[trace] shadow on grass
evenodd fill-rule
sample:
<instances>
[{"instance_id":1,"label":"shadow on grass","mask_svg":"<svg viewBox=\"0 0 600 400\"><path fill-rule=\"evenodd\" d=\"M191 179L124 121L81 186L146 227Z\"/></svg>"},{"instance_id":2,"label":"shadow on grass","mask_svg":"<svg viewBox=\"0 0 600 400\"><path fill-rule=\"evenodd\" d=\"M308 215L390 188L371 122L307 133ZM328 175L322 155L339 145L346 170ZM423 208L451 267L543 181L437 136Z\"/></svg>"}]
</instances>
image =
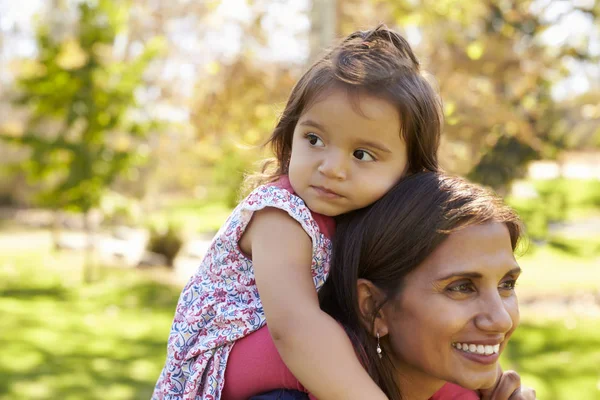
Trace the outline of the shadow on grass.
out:
<instances>
[{"instance_id":1,"label":"shadow on grass","mask_svg":"<svg viewBox=\"0 0 600 400\"><path fill-rule=\"evenodd\" d=\"M124 341L120 343L121 348L136 347L136 351L125 356L114 354L97 354L81 352L73 354L63 354L26 342L16 343L24 354L35 354L36 364L25 370L0 365L0 399L5 392L12 399L32 399L36 398L51 399L149 399L152 395L155 379L159 376L156 368L159 360L151 356L163 353L166 345L159 341Z\"/></svg>"},{"instance_id":2,"label":"shadow on grass","mask_svg":"<svg viewBox=\"0 0 600 400\"><path fill-rule=\"evenodd\" d=\"M570 399L587 400L597 399L600 392L597 387L600 377L600 320L569 321L539 324L523 323L514 334L504 355L503 365L514 369L524 376L533 377L539 399L556 400Z\"/></svg>"},{"instance_id":3,"label":"shadow on grass","mask_svg":"<svg viewBox=\"0 0 600 400\"><path fill-rule=\"evenodd\" d=\"M51 298L58 301L66 301L69 297L69 290L61 286L53 286L51 287L32 287L10 288L0 288L0 297L11 297L17 299L26 299L39 296Z\"/></svg>"},{"instance_id":4,"label":"shadow on grass","mask_svg":"<svg viewBox=\"0 0 600 400\"><path fill-rule=\"evenodd\" d=\"M3 327L0 333L0 399L62 399L101 400L149 399L165 359L168 334L180 290L142 277L134 271L109 273L103 280L90 285L68 287L46 281L40 282L19 278L0 288L0 311Z\"/></svg>"},{"instance_id":5,"label":"shadow on grass","mask_svg":"<svg viewBox=\"0 0 600 400\"><path fill-rule=\"evenodd\" d=\"M180 294L180 289L154 281L145 279L146 280L130 280L118 283L114 279L99 289L94 301L99 304L108 305L116 304L128 308L140 308L164 311L174 312L176 304Z\"/></svg>"},{"instance_id":6,"label":"shadow on grass","mask_svg":"<svg viewBox=\"0 0 600 400\"><path fill-rule=\"evenodd\" d=\"M600 255L600 241L597 239L591 240L587 240L579 238L575 239L569 239L562 237L553 237L548 240L548 245L569 255L576 257L595 257Z\"/></svg>"}]
</instances>

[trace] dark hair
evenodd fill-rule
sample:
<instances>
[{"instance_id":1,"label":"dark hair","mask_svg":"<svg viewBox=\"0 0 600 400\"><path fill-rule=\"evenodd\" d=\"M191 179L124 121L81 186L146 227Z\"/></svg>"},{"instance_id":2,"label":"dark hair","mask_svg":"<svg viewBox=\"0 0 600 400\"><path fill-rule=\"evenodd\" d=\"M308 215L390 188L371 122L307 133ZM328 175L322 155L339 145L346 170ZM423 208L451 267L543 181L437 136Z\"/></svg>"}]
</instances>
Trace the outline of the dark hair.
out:
<instances>
[{"instance_id":1,"label":"dark hair","mask_svg":"<svg viewBox=\"0 0 600 400\"><path fill-rule=\"evenodd\" d=\"M284 110L267 144L270 144L275 155L275 170L265 178L271 181L288 172L289 162L291 156L293 132L298 121L304 111L325 91L334 87L345 88L353 101L361 91L391 101L397 108L400 116L401 130L400 134L406 143L408 160L407 174L426 170L436 171L438 167L437 153L443 122L443 113L440 98L421 72L420 65L409 44L402 36L382 25L372 30L354 32L312 65L304 74L293 88ZM268 169L263 165L263 173Z\"/></svg>"},{"instance_id":2,"label":"dark hair","mask_svg":"<svg viewBox=\"0 0 600 400\"><path fill-rule=\"evenodd\" d=\"M400 293L405 277L419 266L451 233L468 226L477 225L493 221L505 224L509 231L513 252L517 247L522 231L522 226L517 214L493 193L464 179L439 173L423 172L403 178L382 198L370 206L338 217L329 277L319 294L322 309L344 325L363 358L363 362L374 380L392 400L402 399L394 377L394 368L386 352L387 339L381 340L384 356L381 360L376 356L376 343L371 330L363 325L358 305L357 290L357 280L361 278L369 280L385 294L387 301ZM371 323L375 323L375 316L384 304L378 304Z\"/></svg>"}]
</instances>

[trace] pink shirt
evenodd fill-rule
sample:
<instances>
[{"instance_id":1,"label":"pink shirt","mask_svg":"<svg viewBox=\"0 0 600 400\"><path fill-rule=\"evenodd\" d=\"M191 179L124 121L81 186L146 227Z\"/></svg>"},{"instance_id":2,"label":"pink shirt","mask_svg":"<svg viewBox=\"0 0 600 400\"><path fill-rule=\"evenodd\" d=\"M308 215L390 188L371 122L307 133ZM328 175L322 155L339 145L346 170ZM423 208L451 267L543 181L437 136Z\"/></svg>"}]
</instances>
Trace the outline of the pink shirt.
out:
<instances>
[{"instance_id":1,"label":"pink shirt","mask_svg":"<svg viewBox=\"0 0 600 400\"><path fill-rule=\"evenodd\" d=\"M238 340L233 347L228 359L222 396L223 400L246 400L251 396L277 389L289 389L307 392L283 362L273 342L267 327L266 325L251 334ZM330 239L335 229L335 223L333 218L312 212L312 216L323 234ZM278 180L277 185L293 193L293 189L286 175Z\"/></svg>"},{"instance_id":2,"label":"pink shirt","mask_svg":"<svg viewBox=\"0 0 600 400\"><path fill-rule=\"evenodd\" d=\"M284 389L297 390L303 392L308 392L294 376L281 359L266 326L249 335L237 341L230 354L225 374L225 383L222 395L222 400L246 400L252 396L278 389ZM476 400L480 398L475 392L447 382L430 400ZM316 400L315 396L309 395L310 400Z\"/></svg>"}]
</instances>

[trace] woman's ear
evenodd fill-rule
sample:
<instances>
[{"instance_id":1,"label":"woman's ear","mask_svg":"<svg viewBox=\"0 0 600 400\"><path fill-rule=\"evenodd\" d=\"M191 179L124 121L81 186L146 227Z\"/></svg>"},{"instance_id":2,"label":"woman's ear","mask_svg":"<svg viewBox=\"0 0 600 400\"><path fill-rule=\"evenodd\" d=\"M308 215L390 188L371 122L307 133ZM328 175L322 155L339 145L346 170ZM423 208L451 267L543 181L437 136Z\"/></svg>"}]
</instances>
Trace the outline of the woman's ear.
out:
<instances>
[{"instance_id":1,"label":"woman's ear","mask_svg":"<svg viewBox=\"0 0 600 400\"><path fill-rule=\"evenodd\" d=\"M381 337L388 335L388 330L387 319L381 307L380 307L385 301L385 295L378 287L369 280L360 278L357 282L357 292L359 315L361 322L367 331L371 333L374 337L378 332Z\"/></svg>"}]
</instances>

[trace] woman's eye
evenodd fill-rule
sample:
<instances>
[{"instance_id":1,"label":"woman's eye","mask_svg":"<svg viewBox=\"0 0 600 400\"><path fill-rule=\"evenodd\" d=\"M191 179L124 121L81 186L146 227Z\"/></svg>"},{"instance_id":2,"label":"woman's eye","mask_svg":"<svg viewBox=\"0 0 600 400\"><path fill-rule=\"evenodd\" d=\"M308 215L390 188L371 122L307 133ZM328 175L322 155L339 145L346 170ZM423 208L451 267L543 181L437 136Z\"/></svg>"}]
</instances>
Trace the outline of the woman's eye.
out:
<instances>
[{"instance_id":1,"label":"woman's eye","mask_svg":"<svg viewBox=\"0 0 600 400\"><path fill-rule=\"evenodd\" d=\"M309 133L304 136L308 139L308 140L311 146L321 147L325 145L324 144L321 138L320 139L317 135L310 133Z\"/></svg>"},{"instance_id":2,"label":"woman's eye","mask_svg":"<svg viewBox=\"0 0 600 400\"><path fill-rule=\"evenodd\" d=\"M374 161L375 159L373 156L366 151L362 150L356 150L353 152L353 156L357 159L363 161Z\"/></svg>"},{"instance_id":3,"label":"woman's eye","mask_svg":"<svg viewBox=\"0 0 600 400\"><path fill-rule=\"evenodd\" d=\"M448 290L452 292L459 293L467 293L474 292L475 290L472 283L468 282L464 282L466 283L462 283L449 287Z\"/></svg>"},{"instance_id":4,"label":"woman's eye","mask_svg":"<svg viewBox=\"0 0 600 400\"><path fill-rule=\"evenodd\" d=\"M514 290L516 286L516 280L507 280L509 281L505 281L500 284L500 289L507 290Z\"/></svg>"}]
</instances>

